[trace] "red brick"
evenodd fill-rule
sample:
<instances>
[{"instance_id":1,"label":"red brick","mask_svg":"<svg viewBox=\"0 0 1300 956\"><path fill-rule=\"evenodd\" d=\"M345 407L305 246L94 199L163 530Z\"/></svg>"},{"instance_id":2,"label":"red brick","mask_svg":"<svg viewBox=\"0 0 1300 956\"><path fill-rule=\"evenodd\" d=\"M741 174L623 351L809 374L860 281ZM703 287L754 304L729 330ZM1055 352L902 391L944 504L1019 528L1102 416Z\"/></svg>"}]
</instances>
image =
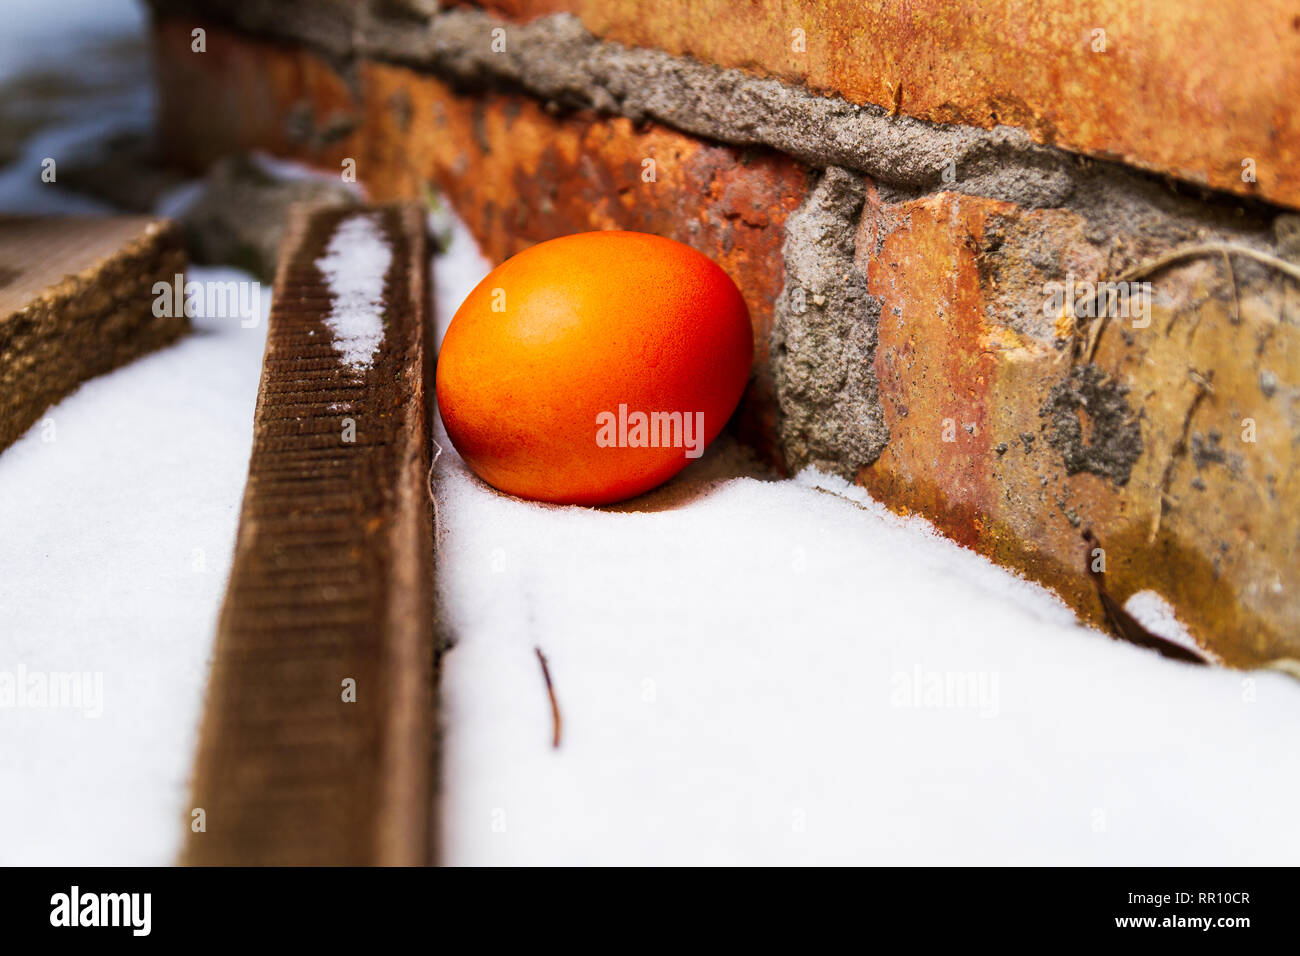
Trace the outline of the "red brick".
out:
<instances>
[{"instance_id":1,"label":"red brick","mask_svg":"<svg viewBox=\"0 0 1300 956\"><path fill-rule=\"evenodd\" d=\"M1037 141L1131 164L1217 188L1300 207L1300 11L1286 0L1257 0L1251 3L1189 3L1176 0L1012 0L993 4L980 0L917 0L906 5L884 0L795 0L739 4L731 0L487 0L480 5L521 20L557 12L575 13L596 36L792 81L927 120L990 127L1001 123L1025 128ZM1257 182L1242 182L1242 163L1247 158L1255 159ZM1093 29L1106 30L1106 52L1092 52ZM806 53L792 50L792 30L806 31Z\"/></svg>"}]
</instances>

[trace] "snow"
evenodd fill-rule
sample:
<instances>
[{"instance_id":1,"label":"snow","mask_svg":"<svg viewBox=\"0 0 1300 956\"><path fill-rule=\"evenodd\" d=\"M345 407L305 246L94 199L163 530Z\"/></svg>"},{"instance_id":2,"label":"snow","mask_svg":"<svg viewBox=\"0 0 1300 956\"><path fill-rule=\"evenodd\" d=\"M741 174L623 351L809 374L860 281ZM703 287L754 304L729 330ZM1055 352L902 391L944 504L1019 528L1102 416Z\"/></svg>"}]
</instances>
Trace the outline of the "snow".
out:
<instances>
[{"instance_id":1,"label":"snow","mask_svg":"<svg viewBox=\"0 0 1300 956\"><path fill-rule=\"evenodd\" d=\"M440 430L436 477L441 619L455 647L443 657L444 792L438 808L447 863L1297 863L1300 835L1290 823L1300 767L1293 729L1300 714L1300 688L1287 676L1180 665L1082 627L1055 597L939 537L923 520L898 518L844 481L812 472L775 482L741 448L721 440L670 484L629 504L601 510L534 505L498 494L470 475ZM228 573L247 465L265 324L197 317L194 336L79 388L0 458L0 864L162 864L174 859L188 815L187 788L215 622ZM94 133L148 117L148 92L131 73L37 136L19 161L0 173L0 209L79 211L102 208L38 183L42 156L66 157ZM53 50L67 62L84 63L82 39L141 29L138 4L80 1L52 21L17 10L0 42L0 73ZM487 268L463 224L441 214L430 218L453 239L435 266L435 303L443 326ZM5 705L4 684L61 686L59 675L75 675L60 706ZM1128 610L1171 640L1185 630L1158 594L1131 597ZM332 262L345 306L372 301L342 251ZM563 740L556 750L537 648L546 654L563 718ZM231 270L190 270L191 280L247 280ZM144 60L117 59L122 69L145 71ZM340 322L345 344L363 326ZM343 360L369 355L363 338ZM167 202L179 208L192 190L180 189Z\"/></svg>"},{"instance_id":2,"label":"snow","mask_svg":"<svg viewBox=\"0 0 1300 956\"><path fill-rule=\"evenodd\" d=\"M1192 651L1203 657L1217 660L1217 655L1198 645L1185 626L1178 619L1175 609L1156 591L1144 590L1132 594L1124 604L1125 609L1144 627L1153 634Z\"/></svg>"},{"instance_id":3,"label":"snow","mask_svg":"<svg viewBox=\"0 0 1300 956\"><path fill-rule=\"evenodd\" d=\"M316 261L316 265L326 280L332 299L331 310L325 321L343 363L354 370L363 371L371 366L384 334L382 303L385 277L392 260L392 251L372 217L358 215L347 218L339 224L327 247L325 256Z\"/></svg>"},{"instance_id":4,"label":"snow","mask_svg":"<svg viewBox=\"0 0 1300 956\"><path fill-rule=\"evenodd\" d=\"M89 675L103 687L98 706L0 708L0 865L165 864L175 856L188 818L188 784L216 618L226 584L251 446L253 409L265 340L265 308L255 328L243 328L239 318L193 318L195 332L174 345L85 384L51 410L0 458L0 674ZM234 270L190 268L187 278L203 282L247 281L250 277Z\"/></svg>"},{"instance_id":5,"label":"snow","mask_svg":"<svg viewBox=\"0 0 1300 956\"><path fill-rule=\"evenodd\" d=\"M1300 717L1300 688L1288 677L1181 665L1082 627L1058 598L944 539L921 519L902 519L840 479L808 471L789 481L769 481L739 447L718 443L670 485L623 506L603 510L533 504L498 494L471 475L438 428L439 591L444 626L456 645L443 659L442 847L450 864L1070 863L1087 864L1296 863L1300 836L1290 824L1300 765L1292 728ZM488 268L461 229L435 269L442 322ZM547 656L564 724L561 747L551 747L552 722L536 649ZM1133 605L1144 616L1153 605L1143 597Z\"/></svg>"},{"instance_id":6,"label":"snow","mask_svg":"<svg viewBox=\"0 0 1300 956\"><path fill-rule=\"evenodd\" d=\"M535 505L497 494L472 477L442 435L437 470L440 592L445 626L457 644L444 658L445 791L439 808L447 863L983 862L1170 863L1295 862L1300 840L1287 817L1300 770L1290 729L1300 715L1300 695L1289 677L1183 666L1082 628L1052 595L939 538L923 521L900 519L843 481L809 471L790 481L770 481L740 447L718 443L671 484L629 504L602 510ZM0 456L0 669L103 674L102 717L74 708L0 710L0 863L164 863L178 847L206 664L230 558L246 466L263 328L198 318L199 335L85 386L50 412L54 442L38 427ZM486 268L459 223L449 253L435 263L436 299L444 322ZM560 748L552 750L550 712L535 648L547 655L565 727ZM237 275L203 269L195 278L223 282Z\"/></svg>"}]
</instances>

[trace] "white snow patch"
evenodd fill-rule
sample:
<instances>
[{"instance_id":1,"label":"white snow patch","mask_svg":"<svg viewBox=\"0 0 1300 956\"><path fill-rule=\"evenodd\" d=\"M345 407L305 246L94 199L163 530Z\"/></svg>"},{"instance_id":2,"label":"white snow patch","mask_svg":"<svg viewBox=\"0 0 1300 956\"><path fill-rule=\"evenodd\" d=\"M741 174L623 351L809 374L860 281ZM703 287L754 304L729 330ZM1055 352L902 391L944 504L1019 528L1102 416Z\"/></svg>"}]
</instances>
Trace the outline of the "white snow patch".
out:
<instances>
[{"instance_id":1,"label":"white snow patch","mask_svg":"<svg viewBox=\"0 0 1300 956\"><path fill-rule=\"evenodd\" d=\"M294 160L280 158L262 151L253 151L248 157L256 167L268 176L279 181L319 182L341 187L351 193L360 201L365 199L364 191L359 183L342 181L338 169L327 170Z\"/></svg>"},{"instance_id":2,"label":"white snow patch","mask_svg":"<svg viewBox=\"0 0 1300 956\"><path fill-rule=\"evenodd\" d=\"M242 328L238 319L194 318L196 334L84 385L44 414L41 421L0 456L0 671L103 674L103 717L86 719L78 709L0 709L0 865L160 865L172 862L188 819L189 778L216 620L228 574L251 446L254 407L266 331L266 303L256 328ZM189 267L187 276L201 282L249 281L245 272Z\"/></svg>"},{"instance_id":3,"label":"white snow patch","mask_svg":"<svg viewBox=\"0 0 1300 956\"><path fill-rule=\"evenodd\" d=\"M467 225L446 207L446 200L442 199L444 211L428 215L428 225L431 232L440 232L448 236L449 240L442 254L436 256L432 267L435 320L435 347L440 348L442 340L455 313L468 294L491 270L491 263L484 258Z\"/></svg>"},{"instance_id":4,"label":"white snow patch","mask_svg":"<svg viewBox=\"0 0 1300 956\"><path fill-rule=\"evenodd\" d=\"M500 495L471 475L439 427L437 471L440 617L455 645L443 658L442 847L450 864L654 864L763 863L1166 864L1293 863L1300 859L1300 831L1291 825L1300 761L1292 729L1300 718L1300 688L1282 674L1251 673L1252 695L1244 694L1241 673L1176 663L1083 627L1055 596L947 540L920 518L902 519L844 480L807 470L790 481L766 481L741 450L723 440L665 487L619 507L600 510L539 505ZM488 268L465 235L434 265L441 327ZM563 717L562 747L551 749L551 718L536 648L546 653Z\"/></svg>"},{"instance_id":5,"label":"white snow patch","mask_svg":"<svg viewBox=\"0 0 1300 956\"><path fill-rule=\"evenodd\" d=\"M333 335L333 342L342 363L359 372L370 368L384 337L383 294L385 277L392 261L392 250L374 219L366 215L355 215L344 220L337 228L327 247L325 255L315 263L324 277L333 299L330 313L324 322Z\"/></svg>"},{"instance_id":6,"label":"white snow patch","mask_svg":"<svg viewBox=\"0 0 1300 956\"><path fill-rule=\"evenodd\" d=\"M1253 673L1254 699L1244 694L1241 673L1176 663L1081 626L1053 595L944 540L918 519L902 520L877 505L832 494L838 480L807 472L785 483L749 477L738 450L718 445L674 482L618 511L552 507L506 498L474 478L439 434L439 589L442 619L457 644L443 658L442 842L451 864L1161 864L1293 863L1300 858L1300 834L1290 825L1300 760L1291 738L1300 713L1300 688L1283 675ZM561 748L550 747L551 720L534 647L545 651L565 723Z\"/></svg>"},{"instance_id":7,"label":"white snow patch","mask_svg":"<svg viewBox=\"0 0 1300 956\"><path fill-rule=\"evenodd\" d=\"M0 457L0 672L102 675L102 714L94 719L80 709L0 708L0 865L158 865L172 862L188 820L188 788L211 643L229 568L252 436L252 419L265 337L265 321L245 330L238 320L195 318L196 334L85 385L43 414L40 421ZM47 125L0 174L0 210L44 214L105 213L109 207L41 180L44 157L57 158L59 171L109 134L147 127L154 112L144 5L126 0L70 0L53 17L45 5L9 4L0 36L0 80L39 67L83 91L51 102ZM187 276L201 282L247 281L242 271L188 268Z\"/></svg>"},{"instance_id":8,"label":"white snow patch","mask_svg":"<svg viewBox=\"0 0 1300 956\"><path fill-rule=\"evenodd\" d=\"M1144 590L1131 595L1124 605L1125 609L1144 627L1153 634L1208 658L1214 657L1199 645L1182 622L1178 619L1176 611L1159 593L1149 590Z\"/></svg>"},{"instance_id":9,"label":"white snow patch","mask_svg":"<svg viewBox=\"0 0 1300 956\"><path fill-rule=\"evenodd\" d=\"M670 485L617 509L543 507L498 495L471 476L439 430L439 594L455 647L444 659L443 837L447 862L1290 863L1300 860L1300 831L1290 825L1300 764L1291 729L1300 717L1300 693L1289 677L1184 666L1083 629L1053 596L941 538L923 520L898 518L848 483L809 471L788 482L767 481L740 450L721 441ZM40 424L0 458L0 669L103 672L105 701L98 721L73 710L0 711L0 863L95 864L168 863L181 839L202 690L243 492L265 328L199 319L201 334L86 385L48 413L57 440L44 443ZM88 78L102 90L27 144L23 157L0 174L0 207L45 212L104 208L40 183L41 161L149 116L152 97L140 58ZM17 72L38 56L83 68L81 39L143 30L139 5L78 0L55 21L29 11L0 40L0 73ZM488 267L461 222L434 272L440 331ZM351 282L363 271L355 248L331 249L324 259L347 287L349 308L372 314L383 292ZM550 749L550 715L534 646L546 651L566 725L561 749ZM372 360L374 323L361 321L355 359ZM168 211L184 208L193 186L166 197ZM192 278L246 278L226 271L191 270Z\"/></svg>"}]
</instances>

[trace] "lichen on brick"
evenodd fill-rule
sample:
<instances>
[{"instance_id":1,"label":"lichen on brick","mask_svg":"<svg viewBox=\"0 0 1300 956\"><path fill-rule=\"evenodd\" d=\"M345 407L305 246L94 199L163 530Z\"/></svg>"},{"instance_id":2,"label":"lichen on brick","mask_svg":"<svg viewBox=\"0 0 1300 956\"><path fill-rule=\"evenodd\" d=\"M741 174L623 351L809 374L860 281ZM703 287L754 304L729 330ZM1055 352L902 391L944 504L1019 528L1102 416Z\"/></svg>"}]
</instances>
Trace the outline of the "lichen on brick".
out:
<instances>
[{"instance_id":1,"label":"lichen on brick","mask_svg":"<svg viewBox=\"0 0 1300 956\"><path fill-rule=\"evenodd\" d=\"M1108 375L1102 368L1093 363L1074 367L1067 377L1052 387L1039 414L1048 422L1047 442L1062 455L1067 474L1087 472L1111 479L1117 488L1128 484L1134 465L1143 451L1140 422L1127 401L1128 388Z\"/></svg>"},{"instance_id":2,"label":"lichen on brick","mask_svg":"<svg viewBox=\"0 0 1300 956\"><path fill-rule=\"evenodd\" d=\"M868 292L866 279L854 266L855 229L865 198L865 181L847 170L831 166L798 210L789 219L783 248L787 281L776 305L772 344L772 364L779 412L778 427L787 462L793 470L809 464L852 477L856 469L875 461L889 439L874 366L881 303Z\"/></svg>"}]
</instances>

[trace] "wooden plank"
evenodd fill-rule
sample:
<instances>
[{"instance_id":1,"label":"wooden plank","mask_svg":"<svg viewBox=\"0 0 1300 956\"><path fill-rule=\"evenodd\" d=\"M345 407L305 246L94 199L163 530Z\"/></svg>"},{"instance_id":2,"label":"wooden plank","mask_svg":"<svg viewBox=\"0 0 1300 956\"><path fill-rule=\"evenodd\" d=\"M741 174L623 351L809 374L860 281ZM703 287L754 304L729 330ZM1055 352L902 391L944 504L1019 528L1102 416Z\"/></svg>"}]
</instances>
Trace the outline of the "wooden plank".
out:
<instances>
[{"instance_id":1,"label":"wooden plank","mask_svg":"<svg viewBox=\"0 0 1300 956\"><path fill-rule=\"evenodd\" d=\"M432 351L424 219L418 206L388 205L358 209L295 207L277 271L255 419L254 443L230 582L220 619L193 784L193 807L203 809L204 832L190 830L181 861L188 864L427 864L432 856L433 689L433 530L429 494ZM360 216L371 222L393 254L382 285L383 337L368 367L347 366L327 320L335 300L318 264L341 226ZM355 702L345 700L345 681L355 681ZM355 425L354 441L345 440L346 419Z\"/></svg>"},{"instance_id":2,"label":"wooden plank","mask_svg":"<svg viewBox=\"0 0 1300 956\"><path fill-rule=\"evenodd\" d=\"M172 284L175 275L185 272L185 257L177 228L169 222L148 217L56 217L0 216L0 450L13 442L37 421L47 408L74 390L86 378L105 373L178 338L189 326L184 314L155 314L153 285L160 281Z\"/></svg>"}]
</instances>

